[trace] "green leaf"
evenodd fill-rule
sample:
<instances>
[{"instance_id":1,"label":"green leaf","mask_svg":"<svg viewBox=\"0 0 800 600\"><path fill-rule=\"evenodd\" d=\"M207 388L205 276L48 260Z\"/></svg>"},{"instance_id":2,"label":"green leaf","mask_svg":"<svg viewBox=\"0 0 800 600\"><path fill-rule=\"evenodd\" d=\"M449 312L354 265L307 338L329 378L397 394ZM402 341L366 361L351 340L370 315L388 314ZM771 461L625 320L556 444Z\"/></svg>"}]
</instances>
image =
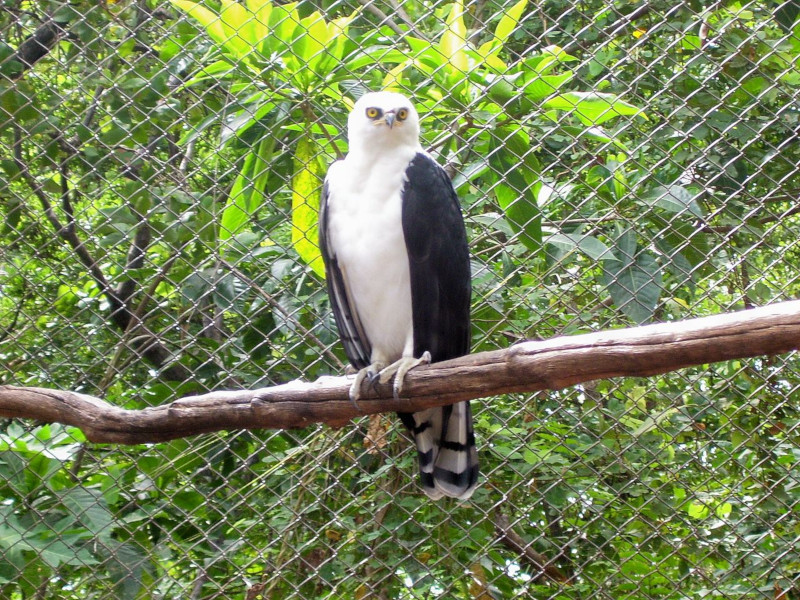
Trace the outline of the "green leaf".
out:
<instances>
[{"instance_id":1,"label":"green leaf","mask_svg":"<svg viewBox=\"0 0 800 600\"><path fill-rule=\"evenodd\" d=\"M234 306L236 298L236 294L235 277L229 273L219 277L215 283L212 296L215 304L221 311L230 311Z\"/></svg>"},{"instance_id":2,"label":"green leaf","mask_svg":"<svg viewBox=\"0 0 800 600\"><path fill-rule=\"evenodd\" d=\"M710 509L706 504L697 502L691 502L687 504L685 509L689 517L696 520L702 520L708 517L710 513Z\"/></svg>"},{"instance_id":3,"label":"green leaf","mask_svg":"<svg viewBox=\"0 0 800 600\"><path fill-rule=\"evenodd\" d=\"M300 25L300 18L296 8L297 2L274 6L269 16L270 44L271 50L283 58L287 68L291 73L297 71L300 66L299 60L290 52L291 45L297 36Z\"/></svg>"},{"instance_id":4,"label":"green leaf","mask_svg":"<svg viewBox=\"0 0 800 600\"><path fill-rule=\"evenodd\" d=\"M318 71L323 77L338 67L344 53L345 45L348 39L347 33L349 25L360 13L360 9L357 9L349 15L335 19L328 24L328 42L326 50L317 67Z\"/></svg>"},{"instance_id":5,"label":"green leaf","mask_svg":"<svg viewBox=\"0 0 800 600\"><path fill-rule=\"evenodd\" d=\"M673 407L659 412L655 416L651 415L644 419L637 429L632 434L633 437L640 437L661 426L662 423L669 420L673 416L680 413L679 409Z\"/></svg>"},{"instance_id":6,"label":"green leaf","mask_svg":"<svg viewBox=\"0 0 800 600\"><path fill-rule=\"evenodd\" d=\"M615 305L627 316L638 324L642 324L652 319L659 301L662 289L662 275L660 266L651 254L644 252L636 252L635 236L634 232L627 232L621 238L615 253L619 260L604 261L604 275L605 285Z\"/></svg>"},{"instance_id":7,"label":"green leaf","mask_svg":"<svg viewBox=\"0 0 800 600\"><path fill-rule=\"evenodd\" d=\"M57 569L60 565L85 566L98 564L99 561L90 554L87 549L78 547L77 545L68 544L62 541L64 539L70 540L69 536L63 536L61 540L48 540L37 543L42 561L53 569Z\"/></svg>"},{"instance_id":8,"label":"green leaf","mask_svg":"<svg viewBox=\"0 0 800 600\"><path fill-rule=\"evenodd\" d=\"M681 185L675 184L667 186L660 186L653 189L645 196L645 200L650 204L661 208L671 213L684 215L688 216L689 214L699 218L704 217L702 209L695 199L695 195Z\"/></svg>"},{"instance_id":9,"label":"green leaf","mask_svg":"<svg viewBox=\"0 0 800 600\"><path fill-rule=\"evenodd\" d=\"M306 88L313 80L316 67L325 52L328 41L328 26L321 14L317 10L309 16L301 20L298 35L291 45L291 51L305 67L298 70L298 74L302 82L300 88Z\"/></svg>"},{"instance_id":10,"label":"green leaf","mask_svg":"<svg viewBox=\"0 0 800 600\"><path fill-rule=\"evenodd\" d=\"M533 198L532 191L528 188L521 192L517 188L504 184L497 184L495 188L495 195L506 216L508 222L514 232L518 234L518 240L526 246L530 251L537 251L541 246L541 213Z\"/></svg>"},{"instance_id":11,"label":"green leaf","mask_svg":"<svg viewBox=\"0 0 800 600\"><path fill-rule=\"evenodd\" d=\"M270 32L269 25L269 21L273 6L271 0L246 0L246 8L252 13L251 20L251 30L252 40L257 46L263 58L269 55L265 42L268 38Z\"/></svg>"},{"instance_id":12,"label":"green leaf","mask_svg":"<svg viewBox=\"0 0 800 600\"><path fill-rule=\"evenodd\" d=\"M577 140L584 139L595 141L608 144L612 144L627 154L629 151L626 145L617 138L613 136L600 127L588 127L588 128L566 125L562 125L560 129L570 137Z\"/></svg>"},{"instance_id":13,"label":"green leaf","mask_svg":"<svg viewBox=\"0 0 800 600\"><path fill-rule=\"evenodd\" d=\"M14 512L14 506L6 505L8 506L0 506L0 536L0 547L4 554L6 550L17 547L22 543L24 538L22 532L27 528L19 522Z\"/></svg>"},{"instance_id":14,"label":"green leaf","mask_svg":"<svg viewBox=\"0 0 800 600\"><path fill-rule=\"evenodd\" d=\"M548 73L561 63L566 62L576 61L576 58L566 53L561 47L555 45L551 45L546 47L539 53L522 61L522 72L529 73L535 73L540 75L544 75Z\"/></svg>"},{"instance_id":15,"label":"green leaf","mask_svg":"<svg viewBox=\"0 0 800 600\"><path fill-rule=\"evenodd\" d=\"M451 68L451 72L458 76L466 76L469 70L468 59L465 49L467 45L467 33L464 21L464 5L463 0L457 0L452 4L450 12L446 20L447 27L443 33L439 45L439 49L441 53L447 60Z\"/></svg>"},{"instance_id":16,"label":"green leaf","mask_svg":"<svg viewBox=\"0 0 800 600\"><path fill-rule=\"evenodd\" d=\"M510 36L516 28L523 12L527 5L527 0L520 0L507 11L500 19L495 29L494 35L494 39L501 46L505 44Z\"/></svg>"},{"instance_id":17,"label":"green leaf","mask_svg":"<svg viewBox=\"0 0 800 600\"><path fill-rule=\"evenodd\" d=\"M527 5L528 0L520 0L505 12L499 21L495 29L493 38L480 46L478 50L479 55L485 60L491 61L491 57L496 57L503 47L517 26L520 18ZM489 66L493 66L491 62Z\"/></svg>"},{"instance_id":18,"label":"green leaf","mask_svg":"<svg viewBox=\"0 0 800 600\"><path fill-rule=\"evenodd\" d=\"M644 111L620 99L614 94L591 92L567 92L550 98L543 103L543 108L573 112L585 125L599 125L614 118L625 115L639 115L646 118Z\"/></svg>"},{"instance_id":19,"label":"green leaf","mask_svg":"<svg viewBox=\"0 0 800 600\"><path fill-rule=\"evenodd\" d=\"M572 71L568 71L558 75L537 75L522 83L522 91L528 99L538 102L539 101L549 97L560 89L567 83L573 79L574 75Z\"/></svg>"},{"instance_id":20,"label":"green leaf","mask_svg":"<svg viewBox=\"0 0 800 600\"><path fill-rule=\"evenodd\" d=\"M274 136L267 134L262 139L255 150L246 156L242 170L234 182L227 203L221 215L219 236L221 240L227 240L241 232L257 212L264 200L264 191L274 146Z\"/></svg>"},{"instance_id":21,"label":"green leaf","mask_svg":"<svg viewBox=\"0 0 800 600\"><path fill-rule=\"evenodd\" d=\"M258 96L265 99L253 105L250 104L245 108L227 117L222 129L220 136L220 143L224 145L234 138L240 136L263 119L273 111L276 105L275 101L267 100L268 96L259 92Z\"/></svg>"},{"instance_id":22,"label":"green leaf","mask_svg":"<svg viewBox=\"0 0 800 600\"><path fill-rule=\"evenodd\" d=\"M319 162L319 152L311 135L303 135L298 142L295 153L294 172L292 179L292 244L299 255L319 276L324 278L325 274L318 242L318 220L321 188L325 170Z\"/></svg>"},{"instance_id":23,"label":"green leaf","mask_svg":"<svg viewBox=\"0 0 800 600\"><path fill-rule=\"evenodd\" d=\"M566 252L577 250L581 252L591 259L599 261L606 260L617 260L612 251L601 241L595 237L590 235L570 234L554 234L546 238L545 242L554 246Z\"/></svg>"},{"instance_id":24,"label":"green leaf","mask_svg":"<svg viewBox=\"0 0 800 600\"><path fill-rule=\"evenodd\" d=\"M242 5L232 0L220 0L220 18L234 39L233 43L240 47L243 52L242 58L246 58L249 54L256 46L260 39L255 37L253 14Z\"/></svg>"},{"instance_id":25,"label":"green leaf","mask_svg":"<svg viewBox=\"0 0 800 600\"><path fill-rule=\"evenodd\" d=\"M723 502L718 505L715 509L715 515L720 519L728 519L733 509L732 503L728 502Z\"/></svg>"},{"instance_id":26,"label":"green leaf","mask_svg":"<svg viewBox=\"0 0 800 600\"><path fill-rule=\"evenodd\" d=\"M109 578L114 585L115 597L121 600L136 600L143 597L142 593L146 591L152 583L155 570L152 560L152 555L146 554L138 544L130 543L121 543L113 541L105 546L108 556L107 561Z\"/></svg>"},{"instance_id":27,"label":"green leaf","mask_svg":"<svg viewBox=\"0 0 800 600\"><path fill-rule=\"evenodd\" d=\"M99 540L110 540L113 527L113 517L102 494L94 490L78 487L68 489L61 497L61 501L68 510L70 515L84 528Z\"/></svg>"},{"instance_id":28,"label":"green leaf","mask_svg":"<svg viewBox=\"0 0 800 600\"><path fill-rule=\"evenodd\" d=\"M393 64L404 63L409 59L409 55L403 51L383 46L371 46L356 53L345 63L345 69L351 71L356 71L368 66L378 64Z\"/></svg>"},{"instance_id":29,"label":"green leaf","mask_svg":"<svg viewBox=\"0 0 800 600\"><path fill-rule=\"evenodd\" d=\"M790 0L785 2L777 3L778 5L775 9L774 17L782 30L786 33L791 32L800 12L800 1L796 0Z\"/></svg>"},{"instance_id":30,"label":"green leaf","mask_svg":"<svg viewBox=\"0 0 800 600\"><path fill-rule=\"evenodd\" d=\"M237 30L231 27L230 23L235 20L236 8L225 18L197 3L189 0L169 0L173 5L182 10L198 22L209 36L223 48L241 60L247 56L251 48L240 36Z\"/></svg>"},{"instance_id":31,"label":"green leaf","mask_svg":"<svg viewBox=\"0 0 800 600\"><path fill-rule=\"evenodd\" d=\"M493 150L490 157L490 163L502 180L495 188L495 195L513 231L518 234L519 241L532 251L540 250L542 244L541 211L538 205L538 195L542 185L539 180L540 164L531 150L530 139L522 127L501 127L493 139Z\"/></svg>"}]
</instances>

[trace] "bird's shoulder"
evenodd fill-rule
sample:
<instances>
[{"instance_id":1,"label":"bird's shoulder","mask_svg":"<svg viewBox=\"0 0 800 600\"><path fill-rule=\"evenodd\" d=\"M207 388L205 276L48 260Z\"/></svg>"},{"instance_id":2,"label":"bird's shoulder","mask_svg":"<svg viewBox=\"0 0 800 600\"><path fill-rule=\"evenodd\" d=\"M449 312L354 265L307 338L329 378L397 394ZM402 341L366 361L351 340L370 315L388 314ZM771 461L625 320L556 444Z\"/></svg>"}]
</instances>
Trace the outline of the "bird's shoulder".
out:
<instances>
[{"instance_id":1,"label":"bird's shoulder","mask_svg":"<svg viewBox=\"0 0 800 600\"><path fill-rule=\"evenodd\" d=\"M427 184L444 185L451 188L450 178L443 167L439 164L435 158L425 151L420 150L407 165L406 170L407 177L411 177L419 179Z\"/></svg>"},{"instance_id":2,"label":"bird's shoulder","mask_svg":"<svg viewBox=\"0 0 800 600\"><path fill-rule=\"evenodd\" d=\"M330 185L331 182L335 182L339 178L340 174L344 168L344 159L339 159L330 164L326 173L325 180L325 184Z\"/></svg>"}]
</instances>

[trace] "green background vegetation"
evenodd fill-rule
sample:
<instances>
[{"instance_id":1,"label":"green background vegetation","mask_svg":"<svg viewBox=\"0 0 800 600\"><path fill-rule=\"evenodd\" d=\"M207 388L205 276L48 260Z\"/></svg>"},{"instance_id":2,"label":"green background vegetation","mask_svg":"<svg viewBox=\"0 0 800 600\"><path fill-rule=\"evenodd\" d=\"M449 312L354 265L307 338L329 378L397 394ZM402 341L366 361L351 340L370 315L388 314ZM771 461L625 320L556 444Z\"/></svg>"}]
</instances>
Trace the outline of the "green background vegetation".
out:
<instances>
[{"instance_id":1,"label":"green background vegetation","mask_svg":"<svg viewBox=\"0 0 800 600\"><path fill-rule=\"evenodd\" d=\"M328 164L347 151L343 133L350 101L364 89L397 88L413 98L423 119L423 143L452 174L464 208L473 256L473 348L481 351L533 339L720 313L797 297L800 176L800 31L797 2L497 2L302 2L290 4L137 0L102 3L0 0L0 382L84 391L126 408L142 408L206 390L248 388L343 372L345 360L334 327L315 244L319 187ZM367 419L338 430L230 432L140 447L93 446L75 428L0 421L0 598L615 598L800 598L800 365L795 354L702 366L659 377L602 381L558 392L492 398L474 403L484 482L469 503L429 502L415 485L415 452L390 417L371 428L387 431L386 447L364 448ZM505 521L557 570L549 577L498 538L496 525ZM26 39L48 31L58 34L36 63L25 62Z\"/></svg>"}]
</instances>

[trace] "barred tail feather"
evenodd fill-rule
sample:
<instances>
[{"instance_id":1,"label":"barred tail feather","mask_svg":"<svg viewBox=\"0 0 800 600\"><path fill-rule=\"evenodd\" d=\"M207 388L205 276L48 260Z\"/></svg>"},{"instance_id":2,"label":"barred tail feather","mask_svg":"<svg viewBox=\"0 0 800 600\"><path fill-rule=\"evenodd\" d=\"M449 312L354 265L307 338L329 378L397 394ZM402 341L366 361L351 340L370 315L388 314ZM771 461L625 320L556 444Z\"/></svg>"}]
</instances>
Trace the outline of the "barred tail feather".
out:
<instances>
[{"instance_id":1,"label":"barred tail feather","mask_svg":"<svg viewBox=\"0 0 800 600\"><path fill-rule=\"evenodd\" d=\"M418 451L420 478L423 489L430 498L437 499L446 496L466 500L471 496L477 484L478 468L478 461L473 429L471 410L469 402L464 402L449 406L431 409L415 413L399 413L400 418L413 435Z\"/></svg>"}]
</instances>

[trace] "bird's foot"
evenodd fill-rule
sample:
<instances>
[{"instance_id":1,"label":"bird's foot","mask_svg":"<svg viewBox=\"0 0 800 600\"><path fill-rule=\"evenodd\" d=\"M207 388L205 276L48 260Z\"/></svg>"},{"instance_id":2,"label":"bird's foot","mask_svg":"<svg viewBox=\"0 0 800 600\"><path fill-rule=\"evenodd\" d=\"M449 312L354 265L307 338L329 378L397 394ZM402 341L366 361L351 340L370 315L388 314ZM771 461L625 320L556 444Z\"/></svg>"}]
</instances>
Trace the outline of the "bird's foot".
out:
<instances>
[{"instance_id":1,"label":"bird's foot","mask_svg":"<svg viewBox=\"0 0 800 600\"><path fill-rule=\"evenodd\" d=\"M404 357L384 368L380 371L378 379L381 384L386 383L394 377L393 390L393 395L396 400L399 400L403 387L406 374L412 369L423 364L430 364L431 360L431 354L426 350L420 358Z\"/></svg>"},{"instance_id":2,"label":"bird's foot","mask_svg":"<svg viewBox=\"0 0 800 600\"><path fill-rule=\"evenodd\" d=\"M358 371L349 391L349 398L357 410L361 411L358 401L361 397L361 387L364 380L367 379L373 389L379 380L380 374L386 365L384 363L376 362Z\"/></svg>"}]
</instances>

